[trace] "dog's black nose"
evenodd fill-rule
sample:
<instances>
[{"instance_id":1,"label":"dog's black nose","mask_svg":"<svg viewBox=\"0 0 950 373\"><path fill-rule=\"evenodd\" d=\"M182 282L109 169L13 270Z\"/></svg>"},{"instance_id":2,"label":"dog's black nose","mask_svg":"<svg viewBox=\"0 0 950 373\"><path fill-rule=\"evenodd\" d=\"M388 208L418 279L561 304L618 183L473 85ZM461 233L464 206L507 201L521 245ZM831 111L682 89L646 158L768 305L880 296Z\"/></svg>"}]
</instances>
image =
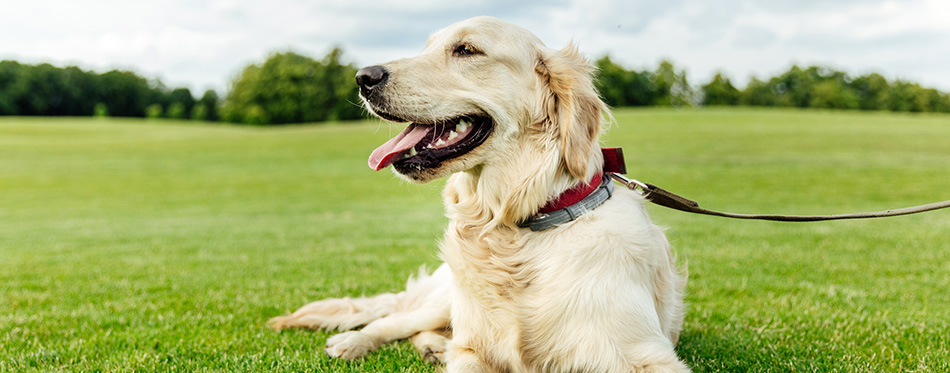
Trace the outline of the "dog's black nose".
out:
<instances>
[{"instance_id":1,"label":"dog's black nose","mask_svg":"<svg viewBox=\"0 0 950 373\"><path fill-rule=\"evenodd\" d=\"M357 82L361 89L365 91L369 91L378 86L386 80L388 76L388 72L381 66L371 66L362 68L357 72L356 77Z\"/></svg>"}]
</instances>

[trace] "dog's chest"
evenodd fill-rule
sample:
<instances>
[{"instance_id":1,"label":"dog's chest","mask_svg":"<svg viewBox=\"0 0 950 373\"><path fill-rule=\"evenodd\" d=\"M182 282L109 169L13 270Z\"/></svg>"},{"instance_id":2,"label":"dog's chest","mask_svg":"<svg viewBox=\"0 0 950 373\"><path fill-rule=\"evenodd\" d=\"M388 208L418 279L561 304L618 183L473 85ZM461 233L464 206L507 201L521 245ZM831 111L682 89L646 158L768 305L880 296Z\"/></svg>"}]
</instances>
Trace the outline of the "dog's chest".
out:
<instances>
[{"instance_id":1,"label":"dog's chest","mask_svg":"<svg viewBox=\"0 0 950 373\"><path fill-rule=\"evenodd\" d=\"M452 270L460 289L477 297L487 297L509 299L526 286L529 280L526 276L524 258L521 257L521 247L518 243L519 238L517 232L509 231L492 232L488 234L481 234L473 229L467 229L461 224L452 222L442 244L443 258Z\"/></svg>"},{"instance_id":2,"label":"dog's chest","mask_svg":"<svg viewBox=\"0 0 950 373\"><path fill-rule=\"evenodd\" d=\"M549 354L551 350L571 351L576 341L556 337L570 334L577 330L595 330L598 325L588 325L583 318L568 316L580 304L590 304L596 299L607 299L608 294L591 294L590 288L599 284L584 283L591 278L588 269L602 267L609 258L589 254L589 248L581 242L564 237L549 237L542 240L511 236L503 244L521 243L516 247L505 245L492 246L488 241L471 239L463 235L451 235L443 243L445 260L452 269L457 287L452 306L453 326L456 330L457 343L471 347L475 350L506 362L511 367L521 367L521 371L546 371L539 368L559 360L559 356Z\"/></svg>"}]
</instances>

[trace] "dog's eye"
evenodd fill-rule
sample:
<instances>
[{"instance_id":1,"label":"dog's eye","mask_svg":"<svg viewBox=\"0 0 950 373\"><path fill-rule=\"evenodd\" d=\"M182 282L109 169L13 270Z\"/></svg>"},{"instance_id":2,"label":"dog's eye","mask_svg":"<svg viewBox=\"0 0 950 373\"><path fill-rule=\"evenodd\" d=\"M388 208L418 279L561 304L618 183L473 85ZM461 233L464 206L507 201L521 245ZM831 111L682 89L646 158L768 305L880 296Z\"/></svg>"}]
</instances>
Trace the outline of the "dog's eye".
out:
<instances>
[{"instance_id":1,"label":"dog's eye","mask_svg":"<svg viewBox=\"0 0 950 373\"><path fill-rule=\"evenodd\" d=\"M465 43L457 45L453 52L453 56L468 56L472 55L481 54L482 53L470 45Z\"/></svg>"}]
</instances>

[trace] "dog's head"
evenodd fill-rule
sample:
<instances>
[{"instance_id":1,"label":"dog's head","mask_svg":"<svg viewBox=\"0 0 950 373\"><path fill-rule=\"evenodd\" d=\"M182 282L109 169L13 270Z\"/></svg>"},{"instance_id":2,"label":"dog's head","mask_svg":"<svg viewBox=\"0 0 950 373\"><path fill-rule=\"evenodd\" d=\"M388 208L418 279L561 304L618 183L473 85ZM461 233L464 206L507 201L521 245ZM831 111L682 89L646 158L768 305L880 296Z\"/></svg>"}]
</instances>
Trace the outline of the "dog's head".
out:
<instances>
[{"instance_id":1,"label":"dog's head","mask_svg":"<svg viewBox=\"0 0 950 373\"><path fill-rule=\"evenodd\" d=\"M573 178L587 181L597 164L597 143L604 106L591 83L589 62L571 46L559 51L546 48L535 35L517 26L489 17L477 17L451 25L431 36L424 51L418 56L363 68L357 74L360 94L369 110L384 120L409 124L404 131L375 150L369 158L369 166L376 170L392 165L397 173L411 181L424 182L456 172L477 169L511 161L515 154L522 154L527 146L537 150L538 157L548 157Z\"/></svg>"}]
</instances>

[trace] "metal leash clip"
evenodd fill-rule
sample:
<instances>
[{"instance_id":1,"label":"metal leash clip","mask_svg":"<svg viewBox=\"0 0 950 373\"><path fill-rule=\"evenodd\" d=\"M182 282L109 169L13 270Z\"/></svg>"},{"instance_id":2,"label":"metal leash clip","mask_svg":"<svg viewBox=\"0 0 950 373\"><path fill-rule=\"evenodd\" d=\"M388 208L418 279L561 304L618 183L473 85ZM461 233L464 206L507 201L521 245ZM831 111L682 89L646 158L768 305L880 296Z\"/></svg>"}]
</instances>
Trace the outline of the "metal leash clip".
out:
<instances>
[{"instance_id":1,"label":"metal leash clip","mask_svg":"<svg viewBox=\"0 0 950 373\"><path fill-rule=\"evenodd\" d=\"M643 196L647 196L649 193L649 188L646 184L634 179L630 179L618 173L609 173L612 178L617 181L623 184L628 188L639 193Z\"/></svg>"}]
</instances>

